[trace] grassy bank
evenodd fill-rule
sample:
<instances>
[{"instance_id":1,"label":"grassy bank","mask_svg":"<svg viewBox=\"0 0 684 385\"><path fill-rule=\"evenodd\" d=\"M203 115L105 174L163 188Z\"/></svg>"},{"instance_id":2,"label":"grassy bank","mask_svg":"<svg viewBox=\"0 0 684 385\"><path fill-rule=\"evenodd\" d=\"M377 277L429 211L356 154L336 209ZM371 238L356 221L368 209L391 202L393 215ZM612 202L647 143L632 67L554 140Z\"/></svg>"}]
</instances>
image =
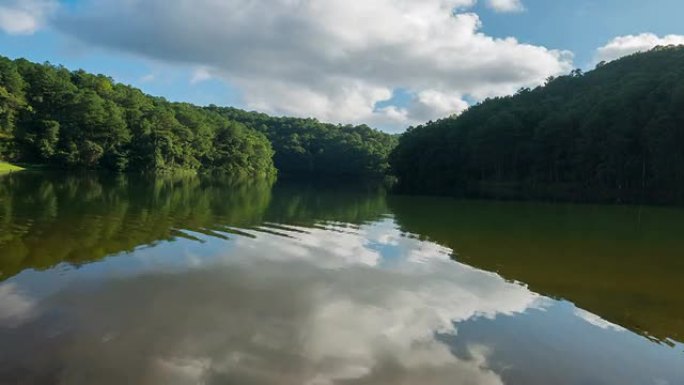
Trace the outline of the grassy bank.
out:
<instances>
[{"instance_id":1,"label":"grassy bank","mask_svg":"<svg viewBox=\"0 0 684 385\"><path fill-rule=\"evenodd\" d=\"M14 172L23 170L23 168L18 166L12 165L12 164L1 161L0 162L0 174Z\"/></svg>"}]
</instances>

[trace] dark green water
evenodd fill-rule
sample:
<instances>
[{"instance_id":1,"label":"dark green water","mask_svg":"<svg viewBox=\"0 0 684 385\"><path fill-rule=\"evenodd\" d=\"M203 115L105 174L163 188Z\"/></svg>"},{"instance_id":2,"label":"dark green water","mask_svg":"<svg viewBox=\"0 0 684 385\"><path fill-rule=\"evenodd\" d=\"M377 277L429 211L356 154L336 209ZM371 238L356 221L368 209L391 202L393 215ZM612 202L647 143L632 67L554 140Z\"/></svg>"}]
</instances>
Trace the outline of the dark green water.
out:
<instances>
[{"instance_id":1,"label":"dark green water","mask_svg":"<svg viewBox=\"0 0 684 385\"><path fill-rule=\"evenodd\" d=\"M29 173L0 176L0 384L478 384L684 385L684 209L463 201L440 198L392 196L373 184L359 186L248 182L192 177L145 178Z\"/></svg>"}]
</instances>

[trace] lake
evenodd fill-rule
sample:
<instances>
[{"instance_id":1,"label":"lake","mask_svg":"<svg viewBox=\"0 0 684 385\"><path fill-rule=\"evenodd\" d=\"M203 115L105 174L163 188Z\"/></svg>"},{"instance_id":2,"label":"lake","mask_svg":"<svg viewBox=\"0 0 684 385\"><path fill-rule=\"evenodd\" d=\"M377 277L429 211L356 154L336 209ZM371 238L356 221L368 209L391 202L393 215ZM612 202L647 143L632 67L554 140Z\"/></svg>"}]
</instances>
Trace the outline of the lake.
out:
<instances>
[{"instance_id":1,"label":"lake","mask_svg":"<svg viewBox=\"0 0 684 385\"><path fill-rule=\"evenodd\" d=\"M240 181L214 177L133 177L24 172L0 177L0 384L302 384L601 385L684 385L684 209L678 208L471 201L444 198L395 196L375 184Z\"/></svg>"}]
</instances>

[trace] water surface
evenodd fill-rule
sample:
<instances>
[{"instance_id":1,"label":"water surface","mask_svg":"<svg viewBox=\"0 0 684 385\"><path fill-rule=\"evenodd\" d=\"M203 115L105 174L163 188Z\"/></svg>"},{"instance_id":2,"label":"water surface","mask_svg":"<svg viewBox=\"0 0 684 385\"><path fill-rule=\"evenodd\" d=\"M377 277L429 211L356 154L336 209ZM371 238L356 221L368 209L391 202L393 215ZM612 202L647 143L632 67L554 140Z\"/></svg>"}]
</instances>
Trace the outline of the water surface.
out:
<instances>
[{"instance_id":1,"label":"water surface","mask_svg":"<svg viewBox=\"0 0 684 385\"><path fill-rule=\"evenodd\" d=\"M391 196L378 185L319 185L295 183L243 182L218 178L148 178L28 173L0 177L0 383L35 384L516 384L684 384L684 213L682 209L459 201L453 199Z\"/></svg>"}]
</instances>

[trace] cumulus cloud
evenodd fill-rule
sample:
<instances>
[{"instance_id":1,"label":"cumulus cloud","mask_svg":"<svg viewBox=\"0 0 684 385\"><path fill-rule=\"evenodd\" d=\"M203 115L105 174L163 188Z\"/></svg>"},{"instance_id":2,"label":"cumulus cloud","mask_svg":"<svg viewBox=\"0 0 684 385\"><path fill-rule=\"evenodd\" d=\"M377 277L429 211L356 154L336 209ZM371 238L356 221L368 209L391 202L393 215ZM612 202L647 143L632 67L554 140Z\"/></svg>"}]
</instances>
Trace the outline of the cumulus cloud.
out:
<instances>
[{"instance_id":1,"label":"cumulus cloud","mask_svg":"<svg viewBox=\"0 0 684 385\"><path fill-rule=\"evenodd\" d=\"M46 19L55 9L57 4L54 0L0 0L0 29L6 33L11 34L31 34L37 31L44 24Z\"/></svg>"},{"instance_id":2,"label":"cumulus cloud","mask_svg":"<svg viewBox=\"0 0 684 385\"><path fill-rule=\"evenodd\" d=\"M657 46L678 45L684 44L684 35L668 35L661 37L651 33L644 33L637 35L629 35L617 37L612 40L604 46L597 49L596 61L612 61L631 54L647 51Z\"/></svg>"},{"instance_id":3,"label":"cumulus cloud","mask_svg":"<svg viewBox=\"0 0 684 385\"><path fill-rule=\"evenodd\" d=\"M376 0L348 2L333 0L302 1L298 0L225 0L131 0L124 2L112 0L89 0L76 11L62 11L56 18L56 27L88 44L107 47L167 62L195 66L225 79L240 90L246 107L271 113L314 117L333 122L366 122L400 128L413 123L457 113L466 107L465 99L477 99L510 93L521 87L540 83L549 76L572 70L572 57L568 53L518 42L515 38L494 38L482 33L480 17L466 10L474 5L475 0ZM378 103L390 100L399 88L414 96L404 103L378 108ZM497 10L515 10L521 6L517 1L491 0L489 4Z\"/></svg>"},{"instance_id":4,"label":"cumulus cloud","mask_svg":"<svg viewBox=\"0 0 684 385\"><path fill-rule=\"evenodd\" d=\"M524 7L520 0L488 0L488 6L494 10L498 12L518 12L524 10Z\"/></svg>"}]
</instances>

